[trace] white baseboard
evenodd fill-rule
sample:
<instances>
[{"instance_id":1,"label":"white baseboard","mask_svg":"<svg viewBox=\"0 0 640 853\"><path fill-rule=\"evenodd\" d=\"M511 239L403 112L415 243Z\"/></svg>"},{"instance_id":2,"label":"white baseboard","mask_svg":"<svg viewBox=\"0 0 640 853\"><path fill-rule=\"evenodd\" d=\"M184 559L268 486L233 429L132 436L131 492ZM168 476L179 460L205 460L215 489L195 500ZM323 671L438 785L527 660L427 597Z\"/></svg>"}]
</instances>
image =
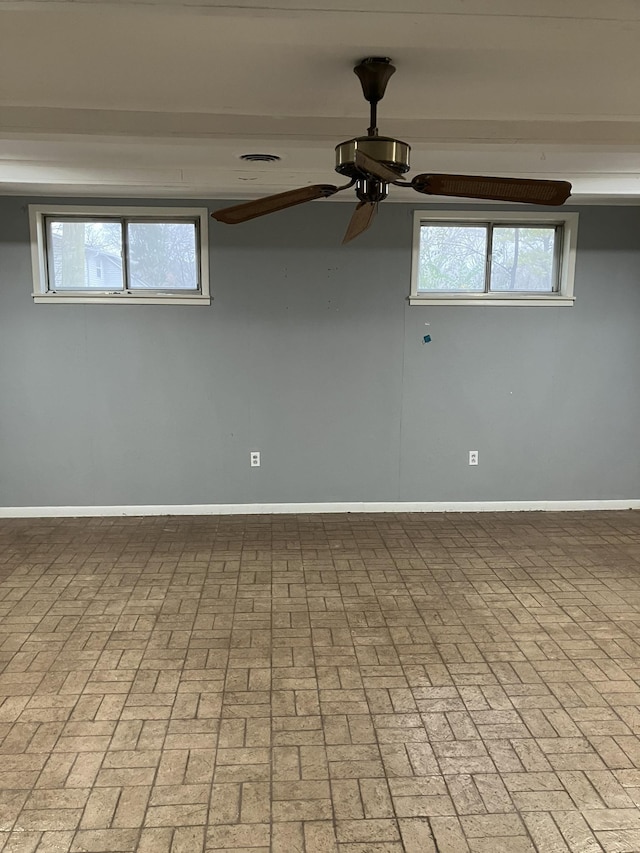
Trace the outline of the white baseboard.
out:
<instances>
[{"instance_id":1,"label":"white baseboard","mask_svg":"<svg viewBox=\"0 0 640 853\"><path fill-rule=\"evenodd\" d=\"M126 516L201 515L230 515L348 513L446 513L542 511L579 511L640 509L640 499L610 499L602 500L517 501L387 502L272 503L256 504L226 504L77 506L0 507L0 518L104 517Z\"/></svg>"}]
</instances>

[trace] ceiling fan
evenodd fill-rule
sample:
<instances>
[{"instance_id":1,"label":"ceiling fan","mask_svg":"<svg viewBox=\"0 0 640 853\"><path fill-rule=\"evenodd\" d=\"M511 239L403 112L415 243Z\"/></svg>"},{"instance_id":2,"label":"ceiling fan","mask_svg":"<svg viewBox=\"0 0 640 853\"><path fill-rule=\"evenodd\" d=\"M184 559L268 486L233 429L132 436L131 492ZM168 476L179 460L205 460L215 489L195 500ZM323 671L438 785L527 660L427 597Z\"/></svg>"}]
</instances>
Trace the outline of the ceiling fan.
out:
<instances>
[{"instance_id":1,"label":"ceiling fan","mask_svg":"<svg viewBox=\"0 0 640 853\"><path fill-rule=\"evenodd\" d=\"M306 202L327 197L354 187L358 202L347 229L342 243L348 242L363 233L371 224L377 211L378 203L386 198L390 185L412 189L425 195L455 197L558 206L563 204L571 193L571 184L564 181L427 173L417 175L409 182L402 176L410 170L409 159L410 147L407 143L378 134L377 121L377 104L384 96L387 84L396 69L388 58L372 57L360 61L353 69L360 80L365 98L370 103L370 125L366 135L345 141L336 146L336 171L350 179L344 186L318 184L287 191L219 210L211 214L213 218L226 224L236 224Z\"/></svg>"}]
</instances>

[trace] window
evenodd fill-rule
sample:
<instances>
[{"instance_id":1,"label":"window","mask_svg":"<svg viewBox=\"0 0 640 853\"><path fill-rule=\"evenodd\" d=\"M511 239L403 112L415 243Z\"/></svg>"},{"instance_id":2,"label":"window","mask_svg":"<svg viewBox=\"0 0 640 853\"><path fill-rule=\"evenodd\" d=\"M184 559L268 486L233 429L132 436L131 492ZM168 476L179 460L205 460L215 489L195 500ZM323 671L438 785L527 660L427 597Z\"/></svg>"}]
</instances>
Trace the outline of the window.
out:
<instances>
[{"instance_id":1,"label":"window","mask_svg":"<svg viewBox=\"0 0 640 853\"><path fill-rule=\"evenodd\" d=\"M415 215L411 304L573 305L573 285L578 215L573 213L485 212L456 212L418 211Z\"/></svg>"},{"instance_id":2,"label":"window","mask_svg":"<svg viewBox=\"0 0 640 853\"><path fill-rule=\"evenodd\" d=\"M208 211L204 209L171 208L44 206L30 205L30 218L35 302L98 303L187 303L210 304L207 244Z\"/></svg>"}]
</instances>

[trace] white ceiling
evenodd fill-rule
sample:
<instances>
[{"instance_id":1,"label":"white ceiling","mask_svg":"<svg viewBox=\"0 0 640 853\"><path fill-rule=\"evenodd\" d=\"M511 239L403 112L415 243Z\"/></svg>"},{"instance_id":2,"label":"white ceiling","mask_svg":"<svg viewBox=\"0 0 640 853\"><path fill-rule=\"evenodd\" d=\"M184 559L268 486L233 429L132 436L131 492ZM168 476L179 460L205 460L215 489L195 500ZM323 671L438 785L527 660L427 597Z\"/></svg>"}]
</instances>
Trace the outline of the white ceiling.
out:
<instances>
[{"instance_id":1,"label":"white ceiling","mask_svg":"<svg viewBox=\"0 0 640 853\"><path fill-rule=\"evenodd\" d=\"M572 181L576 200L640 199L640 4L635 0L179 0L0 0L0 193L200 197L246 197L317 182L334 182L333 147L337 142L366 132L368 108L351 67L367 55L390 55L397 67L380 110L380 130L412 144L414 170L564 178ZM276 153L283 159L278 164L244 164L237 156L254 151Z\"/></svg>"}]
</instances>

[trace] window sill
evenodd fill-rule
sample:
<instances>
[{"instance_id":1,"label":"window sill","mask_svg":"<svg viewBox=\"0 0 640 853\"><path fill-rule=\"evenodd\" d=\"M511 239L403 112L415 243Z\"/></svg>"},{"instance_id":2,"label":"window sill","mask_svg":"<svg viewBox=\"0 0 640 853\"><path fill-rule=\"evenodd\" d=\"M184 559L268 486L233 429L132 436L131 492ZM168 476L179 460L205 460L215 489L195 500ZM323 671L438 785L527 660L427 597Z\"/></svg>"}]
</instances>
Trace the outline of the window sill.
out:
<instances>
[{"instance_id":1,"label":"window sill","mask_svg":"<svg viewBox=\"0 0 640 853\"><path fill-rule=\"evenodd\" d=\"M33 301L37 304L149 304L211 305L211 297L199 294L190 296L176 295L148 294L149 295L124 293L120 294L68 294L54 293L44 294L33 294Z\"/></svg>"},{"instance_id":2,"label":"window sill","mask_svg":"<svg viewBox=\"0 0 640 853\"><path fill-rule=\"evenodd\" d=\"M557 295L532 296L528 295L506 297L502 295L489 295L484 293L477 296L471 296L467 294L458 296L448 295L417 295L409 296L409 305L464 305L509 307L540 306L573 306L576 297Z\"/></svg>"}]
</instances>

